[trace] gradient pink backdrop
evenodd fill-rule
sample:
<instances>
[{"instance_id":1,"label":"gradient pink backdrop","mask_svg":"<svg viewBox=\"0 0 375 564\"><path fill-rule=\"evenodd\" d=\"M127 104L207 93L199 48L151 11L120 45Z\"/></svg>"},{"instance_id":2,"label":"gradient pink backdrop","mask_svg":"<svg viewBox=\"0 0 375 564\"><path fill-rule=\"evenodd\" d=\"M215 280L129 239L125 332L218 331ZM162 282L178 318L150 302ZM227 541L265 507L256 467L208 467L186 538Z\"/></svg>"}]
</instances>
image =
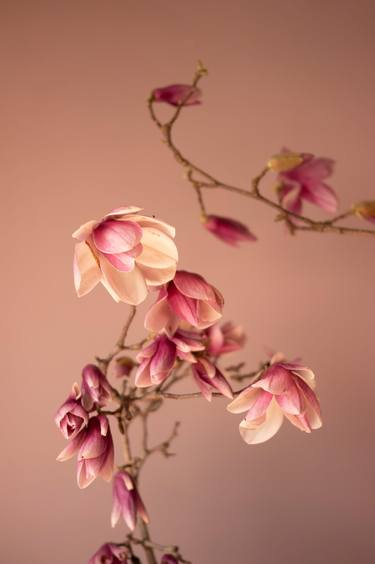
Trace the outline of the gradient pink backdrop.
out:
<instances>
[{"instance_id":1,"label":"gradient pink backdrop","mask_svg":"<svg viewBox=\"0 0 375 564\"><path fill-rule=\"evenodd\" d=\"M51 418L85 363L110 349L126 315L126 306L116 305L102 289L79 301L73 291L71 232L81 223L119 205L133 203L176 225L182 267L204 273L226 295L226 316L244 324L250 336L246 356L250 367L256 365L266 344L292 356L300 354L318 375L325 427L309 436L285 424L276 439L257 447L247 447L237 434L238 417L225 413L223 401L208 405L203 401L170 403L154 425L155 438L163 436L177 417L183 422L175 460L154 459L145 472L142 487L151 514L153 535L161 542L179 544L193 564L327 564L371 564L374 560L374 314L374 239L311 234L289 238L268 209L218 191L209 198L209 209L244 220L259 237L259 242L236 251L217 242L200 227L195 198L148 117L144 103L152 87L190 79L197 59L202 58L211 72L204 84L204 106L187 110L178 127L177 140L191 158L228 181L245 186L263 166L266 158L284 144L338 159L333 183L345 208L358 198L374 198L374 36L375 2L369 1L291 0L226 1L116 0L34 1L1 0L1 169L3 198L2 243L3 318L2 389L2 563L84 563L102 541L122 539L125 529L109 527L110 488L100 480L83 492L76 487L74 463L57 464L54 459L64 443ZM132 337L140 338L142 323L139 314Z\"/></svg>"}]
</instances>

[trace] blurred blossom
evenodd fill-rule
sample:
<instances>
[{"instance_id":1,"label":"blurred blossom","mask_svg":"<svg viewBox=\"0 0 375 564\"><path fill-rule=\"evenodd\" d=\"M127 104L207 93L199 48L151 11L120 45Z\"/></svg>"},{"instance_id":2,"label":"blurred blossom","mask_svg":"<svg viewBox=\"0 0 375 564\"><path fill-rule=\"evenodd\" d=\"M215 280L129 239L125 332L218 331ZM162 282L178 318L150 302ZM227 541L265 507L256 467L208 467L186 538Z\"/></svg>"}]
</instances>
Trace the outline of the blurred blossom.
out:
<instances>
[{"instance_id":1,"label":"blurred blossom","mask_svg":"<svg viewBox=\"0 0 375 564\"><path fill-rule=\"evenodd\" d=\"M195 333L186 331L178 330L172 338L164 334L155 337L150 343L146 344L136 358L140 363L135 379L135 384L139 387L145 387L162 383L170 374L177 358L193 363L197 361L192 353L193 352L204 350L205 347L199 335Z\"/></svg>"},{"instance_id":2,"label":"blurred blossom","mask_svg":"<svg viewBox=\"0 0 375 564\"><path fill-rule=\"evenodd\" d=\"M138 516L146 523L149 521L147 513L144 505L132 478L126 471L120 471L115 474L113 481L113 503L111 517L111 523L113 528L122 516L128 527L133 531L136 525Z\"/></svg>"},{"instance_id":3,"label":"blurred blossom","mask_svg":"<svg viewBox=\"0 0 375 564\"><path fill-rule=\"evenodd\" d=\"M279 154L272 156L267 163L267 167L271 170L275 172L284 172L292 169L301 164L307 158L313 156L309 154L303 154L286 151Z\"/></svg>"},{"instance_id":4,"label":"blurred blossom","mask_svg":"<svg viewBox=\"0 0 375 564\"><path fill-rule=\"evenodd\" d=\"M164 102L174 106L179 106L182 102L184 106L196 105L201 103L201 92L199 88L183 84L173 84L168 86L154 89L152 95L153 100L157 102Z\"/></svg>"},{"instance_id":5,"label":"blurred blossom","mask_svg":"<svg viewBox=\"0 0 375 564\"><path fill-rule=\"evenodd\" d=\"M255 242L257 239L255 235L251 233L247 226L238 221L229 218L212 215L208 215L203 222L205 228L218 238L229 245L236 246L241 242L250 241Z\"/></svg>"},{"instance_id":6,"label":"blurred blossom","mask_svg":"<svg viewBox=\"0 0 375 564\"><path fill-rule=\"evenodd\" d=\"M162 564L178 564L178 560L177 559L174 555L170 554L165 554L162 556L161 563Z\"/></svg>"},{"instance_id":7,"label":"blurred blossom","mask_svg":"<svg viewBox=\"0 0 375 564\"><path fill-rule=\"evenodd\" d=\"M136 364L132 358L124 356L125 357L120 357L116 359L114 368L115 376L118 378L126 377L130 375L131 372L136 365Z\"/></svg>"},{"instance_id":8,"label":"blurred blossom","mask_svg":"<svg viewBox=\"0 0 375 564\"><path fill-rule=\"evenodd\" d=\"M79 241L75 246L74 269L75 288L79 297L85 295L101 282L115 301L136 305L144 301L150 288L167 282L174 277L178 255L174 241L175 229L167 224L156 219L138 214L141 208L131 206L115 209L100 220L93 220L86 223L73 233L73 237Z\"/></svg>"},{"instance_id":9,"label":"blurred blossom","mask_svg":"<svg viewBox=\"0 0 375 564\"><path fill-rule=\"evenodd\" d=\"M220 326L218 322L206 329L206 334L208 339L207 350L209 354L215 357L228 353L239 350L244 347L246 340L246 335L242 326L233 324L232 322L227 322Z\"/></svg>"},{"instance_id":10,"label":"blurred blossom","mask_svg":"<svg viewBox=\"0 0 375 564\"><path fill-rule=\"evenodd\" d=\"M112 396L111 387L105 376L97 366L92 364L88 364L83 368L82 375L82 404L87 410L91 410L95 404L101 407L104 406L110 402Z\"/></svg>"},{"instance_id":11,"label":"blurred blossom","mask_svg":"<svg viewBox=\"0 0 375 564\"><path fill-rule=\"evenodd\" d=\"M200 358L197 363L192 365L193 376L203 396L206 400L211 401L213 392L218 392L224 396L233 399L233 393L230 385L218 368L208 360L203 358Z\"/></svg>"},{"instance_id":12,"label":"blurred blossom","mask_svg":"<svg viewBox=\"0 0 375 564\"><path fill-rule=\"evenodd\" d=\"M129 554L126 547L121 546L111 543L104 543L99 549L91 558L88 564L117 564L127 562Z\"/></svg>"},{"instance_id":13,"label":"blurred blossom","mask_svg":"<svg viewBox=\"0 0 375 564\"><path fill-rule=\"evenodd\" d=\"M279 173L278 178L279 183L278 190L279 199L286 209L300 215L304 200L313 204L330 213L336 213L338 205L337 196L330 186L324 183L325 179L332 175L334 164L333 159L323 158L318 158L304 152L303 157L303 162L294 168ZM290 152L286 150L283 151L287 156Z\"/></svg>"},{"instance_id":14,"label":"blurred blossom","mask_svg":"<svg viewBox=\"0 0 375 564\"><path fill-rule=\"evenodd\" d=\"M240 423L240 433L247 444L256 444L266 441L275 435L281 426L284 416L294 425L301 430L309 433L314 429L320 428L322 424L319 401L313 390L315 386L315 377L312 371L296 361L288 362L279 352L271 360L271 365L262 373L261 378L241 392L226 408L232 413L246 413L245 419Z\"/></svg>"},{"instance_id":15,"label":"blurred blossom","mask_svg":"<svg viewBox=\"0 0 375 564\"><path fill-rule=\"evenodd\" d=\"M157 301L150 309L146 315L145 322L146 329L158 333L164 329L171 334L175 332L180 322L184 321L188 324L201 329L205 328L211 325L221 318L224 301L222 296L218 290L207 282L203 277L197 274L184 271L177 271L174 279L161 289Z\"/></svg>"},{"instance_id":16,"label":"blurred blossom","mask_svg":"<svg viewBox=\"0 0 375 564\"><path fill-rule=\"evenodd\" d=\"M55 417L55 422L66 439L72 439L87 425L89 417L88 414L81 404L80 397L80 392L78 384L75 383L72 388L72 392L67 399L58 410Z\"/></svg>"},{"instance_id":17,"label":"blurred blossom","mask_svg":"<svg viewBox=\"0 0 375 564\"><path fill-rule=\"evenodd\" d=\"M64 461L71 458L78 452L77 478L79 488L84 488L91 484L95 479L99 475L108 482L112 478L113 471L114 451L113 442L108 420L104 415L101 415L90 418L87 429L83 429L77 436L70 440L66 448L61 452L57 458L58 461Z\"/></svg>"},{"instance_id":18,"label":"blurred blossom","mask_svg":"<svg viewBox=\"0 0 375 564\"><path fill-rule=\"evenodd\" d=\"M369 221L375 223L375 201L364 201L354 204L352 207L354 214L361 218Z\"/></svg>"}]
</instances>

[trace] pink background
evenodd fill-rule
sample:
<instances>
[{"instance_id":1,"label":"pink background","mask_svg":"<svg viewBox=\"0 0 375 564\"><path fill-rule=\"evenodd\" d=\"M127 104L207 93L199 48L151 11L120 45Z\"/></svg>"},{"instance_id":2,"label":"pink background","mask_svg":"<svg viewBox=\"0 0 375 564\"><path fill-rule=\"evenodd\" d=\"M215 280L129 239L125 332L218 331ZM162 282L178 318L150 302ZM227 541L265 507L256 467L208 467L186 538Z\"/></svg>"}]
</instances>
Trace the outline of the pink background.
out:
<instances>
[{"instance_id":1,"label":"pink background","mask_svg":"<svg viewBox=\"0 0 375 564\"><path fill-rule=\"evenodd\" d=\"M2 563L84 563L102 541L123 539L124 527L109 529L110 487L99 480L85 491L77 490L74 463L57 464L54 459L64 443L52 421L53 413L93 354L104 354L113 346L128 307L115 304L101 288L80 301L74 294L71 271L72 249L71 232L81 223L122 204L136 204L176 225L182 267L202 273L226 295L226 317L244 324L250 337L245 356L251 369L262 358L264 344L281 350L291 357L299 355L316 371L324 413L325 428L308 436L285 424L276 439L257 447L247 447L238 436L239 418L225 412L222 400L209 405L203 400L168 404L153 426L155 440L167 433L176 418L183 422L176 448L179 457L166 461L156 457L144 473L142 490L151 515L153 537L163 543L180 543L184 555L196 564L279 564L370 564L374 551L374 314L374 238L308 234L290 239L267 208L218 191L208 199L209 209L245 221L259 237L259 242L235 251L217 241L200 227L195 197L146 114L145 101L152 87L190 80L197 58L202 58L211 72L204 84L204 105L185 111L175 137L188 156L227 181L244 186L261 170L268 156L284 145L337 159L337 169L332 181L344 208L360 198L374 198L374 32L375 4L372 0L158 1L131 0L1 1L1 171L3 196L2 245L3 317L2 390ZM139 315L131 338L141 338L142 320Z\"/></svg>"}]
</instances>

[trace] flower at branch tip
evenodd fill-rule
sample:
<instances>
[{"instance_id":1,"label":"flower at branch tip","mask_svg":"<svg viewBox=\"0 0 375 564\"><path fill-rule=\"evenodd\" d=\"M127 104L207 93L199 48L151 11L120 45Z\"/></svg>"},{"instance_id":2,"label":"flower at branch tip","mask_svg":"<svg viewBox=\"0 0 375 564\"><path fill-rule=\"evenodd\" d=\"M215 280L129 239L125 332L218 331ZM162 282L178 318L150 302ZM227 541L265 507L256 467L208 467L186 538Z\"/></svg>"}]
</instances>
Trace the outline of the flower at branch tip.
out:
<instances>
[{"instance_id":1,"label":"flower at branch tip","mask_svg":"<svg viewBox=\"0 0 375 564\"><path fill-rule=\"evenodd\" d=\"M100 415L90 418L87 428L82 430L77 436L70 440L66 448L61 452L57 458L58 461L64 461L71 458L78 452L77 479L78 485L81 489L85 488L93 482L97 476L101 476L104 480L108 481L112 478L114 458L114 449L113 442L108 420L104 415Z\"/></svg>"},{"instance_id":2,"label":"flower at branch tip","mask_svg":"<svg viewBox=\"0 0 375 564\"><path fill-rule=\"evenodd\" d=\"M144 387L161 384L170 374L177 358L194 364L196 360L192 352L204 350L205 347L198 335L196 333L179 330L171 338L164 334L157 336L149 343L144 346L141 352L137 355L137 359L140 363L135 379L136 386L140 387Z\"/></svg>"},{"instance_id":3,"label":"flower at branch tip","mask_svg":"<svg viewBox=\"0 0 375 564\"><path fill-rule=\"evenodd\" d=\"M210 355L217 357L221 355L239 350L244 347L246 340L246 335L242 326L233 324L232 322L227 322L220 326L218 322L205 330L208 339L207 346L207 350Z\"/></svg>"},{"instance_id":4,"label":"flower at branch tip","mask_svg":"<svg viewBox=\"0 0 375 564\"><path fill-rule=\"evenodd\" d=\"M230 245L235 246L242 242L247 241L255 242L258 238L251 233L247 226L238 221L229 218L213 215L207 215L202 221L205 228L215 236L224 242Z\"/></svg>"},{"instance_id":5,"label":"flower at branch tip","mask_svg":"<svg viewBox=\"0 0 375 564\"><path fill-rule=\"evenodd\" d=\"M74 279L76 291L79 297L89 293L100 281L115 301L136 305L144 301L150 288L165 283L174 278L178 256L174 241L175 229L169 225L154 218L137 214L142 208L129 206L115 209L100 220L93 220L86 223L73 233L73 237L78 241L75 246L74 267Z\"/></svg>"},{"instance_id":6,"label":"flower at branch tip","mask_svg":"<svg viewBox=\"0 0 375 564\"><path fill-rule=\"evenodd\" d=\"M117 545L113 543L104 543L98 550L89 560L88 564L117 564L121 563L128 562L129 553L126 547Z\"/></svg>"},{"instance_id":7,"label":"flower at branch tip","mask_svg":"<svg viewBox=\"0 0 375 564\"><path fill-rule=\"evenodd\" d=\"M183 103L184 106L196 105L201 103L201 91L199 88L183 84L173 84L168 86L154 89L152 92L152 100L156 102L164 102L174 106L178 106Z\"/></svg>"},{"instance_id":8,"label":"flower at branch tip","mask_svg":"<svg viewBox=\"0 0 375 564\"><path fill-rule=\"evenodd\" d=\"M97 366L92 364L88 364L83 368L82 375L82 404L85 409L91 410L95 404L101 407L109 403L112 397L111 387L105 376Z\"/></svg>"},{"instance_id":9,"label":"flower at branch tip","mask_svg":"<svg viewBox=\"0 0 375 564\"><path fill-rule=\"evenodd\" d=\"M315 383L315 375L310 369L295 361L290 362L285 359L282 354L278 353L272 357L270 365L256 382L244 389L227 407L228 411L235 414L246 412L245 418L240 424L240 433L245 442L249 444L255 444L265 442L275 435L281 426L284 416L294 425L301 430L309 433L314 429L320 428L322 424L319 401L314 391Z\"/></svg>"},{"instance_id":10,"label":"flower at branch tip","mask_svg":"<svg viewBox=\"0 0 375 564\"><path fill-rule=\"evenodd\" d=\"M305 154L290 152L285 152L273 156L269 159L267 163L267 167L271 170L275 172L284 172L292 169L301 164L305 159L307 155Z\"/></svg>"},{"instance_id":11,"label":"flower at branch tip","mask_svg":"<svg viewBox=\"0 0 375 564\"><path fill-rule=\"evenodd\" d=\"M303 160L300 164L288 170L278 173L278 194L280 201L285 208L291 212L299 214L301 213L304 200L317 206L329 213L334 213L337 211L338 203L337 197L333 189L324 182L326 178L332 175L334 164L334 160L327 158L319 158L307 153L301 153ZM291 152L285 149L280 153L287 156Z\"/></svg>"},{"instance_id":12,"label":"flower at branch tip","mask_svg":"<svg viewBox=\"0 0 375 564\"><path fill-rule=\"evenodd\" d=\"M218 392L224 396L231 399L233 398L233 393L230 385L218 368L208 360L203 358L200 358L197 363L192 365L192 371L195 381L203 396L206 400L211 401L213 392Z\"/></svg>"},{"instance_id":13,"label":"flower at branch tip","mask_svg":"<svg viewBox=\"0 0 375 564\"><path fill-rule=\"evenodd\" d=\"M58 410L55 416L55 422L66 439L74 439L82 429L87 426L89 418L88 413L81 404L79 387L77 383L75 383L72 388L72 392L67 399Z\"/></svg>"},{"instance_id":14,"label":"flower at branch tip","mask_svg":"<svg viewBox=\"0 0 375 564\"><path fill-rule=\"evenodd\" d=\"M177 559L174 555L170 554L165 554L162 556L161 563L162 564L178 564L178 560Z\"/></svg>"},{"instance_id":15,"label":"flower at branch tip","mask_svg":"<svg viewBox=\"0 0 375 564\"><path fill-rule=\"evenodd\" d=\"M222 310L224 302L222 295L215 287L211 285L200 275L181 270L176 272L175 278L160 290L158 298L146 315L145 320L145 326L147 330L158 333L165 329L168 333L173 334L181 321L200 329L206 328L214 323L222 317Z\"/></svg>"},{"instance_id":16,"label":"flower at branch tip","mask_svg":"<svg viewBox=\"0 0 375 564\"><path fill-rule=\"evenodd\" d=\"M364 201L354 204L352 207L354 214L361 218L369 221L375 223L375 201Z\"/></svg>"},{"instance_id":17,"label":"flower at branch tip","mask_svg":"<svg viewBox=\"0 0 375 564\"><path fill-rule=\"evenodd\" d=\"M115 474L113 481L113 503L111 517L111 524L113 528L122 516L128 527L133 531L135 528L137 521L138 516L146 523L150 522L144 505L136 487L133 478L125 471L120 471Z\"/></svg>"},{"instance_id":18,"label":"flower at branch tip","mask_svg":"<svg viewBox=\"0 0 375 564\"><path fill-rule=\"evenodd\" d=\"M118 357L115 362L114 373L115 371L115 376L118 378L126 377L130 375L133 369L136 365L135 361L130 357L124 356L122 357Z\"/></svg>"}]
</instances>

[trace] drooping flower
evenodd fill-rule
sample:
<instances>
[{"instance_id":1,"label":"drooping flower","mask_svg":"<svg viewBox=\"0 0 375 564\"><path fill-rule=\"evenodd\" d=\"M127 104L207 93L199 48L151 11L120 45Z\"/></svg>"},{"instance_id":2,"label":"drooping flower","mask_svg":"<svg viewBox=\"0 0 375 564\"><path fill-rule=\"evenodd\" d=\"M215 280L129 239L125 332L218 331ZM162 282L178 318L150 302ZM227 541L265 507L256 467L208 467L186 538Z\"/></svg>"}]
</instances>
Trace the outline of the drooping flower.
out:
<instances>
[{"instance_id":1,"label":"drooping flower","mask_svg":"<svg viewBox=\"0 0 375 564\"><path fill-rule=\"evenodd\" d=\"M114 300L136 305L142 302L146 297L150 287L156 286L166 283L174 277L178 255L174 241L175 229L169 225L156 219L138 214L141 208L130 206L116 209L106 215L100 220L89 221L72 234L78 241L75 246L74 269L75 288L79 297L89 293L100 281Z\"/></svg>"},{"instance_id":2,"label":"drooping flower","mask_svg":"<svg viewBox=\"0 0 375 564\"><path fill-rule=\"evenodd\" d=\"M192 352L204 350L205 347L198 335L192 332L179 330L171 338L164 334L157 336L149 343L144 346L141 352L137 355L137 359L140 363L135 379L135 384L139 387L144 387L161 384L170 374L177 358L193 363L197 361Z\"/></svg>"},{"instance_id":3,"label":"drooping flower","mask_svg":"<svg viewBox=\"0 0 375 564\"><path fill-rule=\"evenodd\" d=\"M192 365L192 371L194 379L203 396L206 400L211 401L213 392L218 392L224 396L233 399L233 393L230 385L221 372L213 363L204 358L200 358L197 363Z\"/></svg>"},{"instance_id":4,"label":"drooping flower","mask_svg":"<svg viewBox=\"0 0 375 564\"><path fill-rule=\"evenodd\" d=\"M124 563L128 562L129 553L126 547L117 545L113 543L104 543L98 550L90 559L88 564L117 564Z\"/></svg>"},{"instance_id":5,"label":"drooping flower","mask_svg":"<svg viewBox=\"0 0 375 564\"><path fill-rule=\"evenodd\" d=\"M375 223L375 201L364 201L357 203L352 206L353 212L357 216L370 222Z\"/></svg>"},{"instance_id":6,"label":"drooping flower","mask_svg":"<svg viewBox=\"0 0 375 564\"><path fill-rule=\"evenodd\" d=\"M255 242L258 238L252 233L251 233L247 226L240 222L229 218L213 215L208 215L203 221L204 227L215 236L227 244L234 246L238 246L239 243L249 241Z\"/></svg>"},{"instance_id":7,"label":"drooping flower","mask_svg":"<svg viewBox=\"0 0 375 564\"><path fill-rule=\"evenodd\" d=\"M64 461L71 458L78 452L77 476L77 480L79 488L85 488L93 482L97 476L101 476L104 480L109 481L113 475L114 452L113 442L108 420L106 416L101 415L90 418L87 428L83 429L80 433L70 440L66 448L61 452L57 458L58 461Z\"/></svg>"},{"instance_id":8,"label":"drooping flower","mask_svg":"<svg viewBox=\"0 0 375 564\"><path fill-rule=\"evenodd\" d=\"M71 393L65 402L61 405L56 414L55 418L55 422L66 439L74 439L83 428L87 426L89 417L87 412L81 404L80 395L81 395L78 384L74 383Z\"/></svg>"},{"instance_id":9,"label":"drooping flower","mask_svg":"<svg viewBox=\"0 0 375 564\"><path fill-rule=\"evenodd\" d=\"M206 329L206 333L208 340L207 345L207 349L210 355L217 357L224 354L239 350L244 347L246 340L246 335L242 326L233 324L232 322L227 322L220 326L218 322Z\"/></svg>"},{"instance_id":10,"label":"drooping flower","mask_svg":"<svg viewBox=\"0 0 375 564\"><path fill-rule=\"evenodd\" d=\"M289 211L300 214L302 210L303 200L307 201L330 213L334 213L337 211L338 203L337 197L332 188L325 183L326 178L332 175L334 164L334 160L327 158L319 158L307 153L302 153L303 162L297 166L279 173L278 178L279 183L278 188L278 195L281 202ZM291 152L284 150L285 155Z\"/></svg>"},{"instance_id":11,"label":"drooping flower","mask_svg":"<svg viewBox=\"0 0 375 564\"><path fill-rule=\"evenodd\" d=\"M309 433L314 429L320 428L322 424L319 401L313 390L315 386L315 375L310 369L295 361L289 362L280 354L276 354L271 360L271 365L265 370L257 381L243 390L226 408L232 413L246 413L245 419L240 423L240 433L247 444L255 444L264 442L274 436L280 428L285 416L290 422L301 430Z\"/></svg>"},{"instance_id":12,"label":"drooping flower","mask_svg":"<svg viewBox=\"0 0 375 564\"><path fill-rule=\"evenodd\" d=\"M127 471L120 471L115 474L113 481L113 503L111 517L111 524L113 528L122 516L128 527L133 531L136 525L138 516L147 524L149 521L145 507L139 494L133 479Z\"/></svg>"},{"instance_id":13,"label":"drooping flower","mask_svg":"<svg viewBox=\"0 0 375 564\"><path fill-rule=\"evenodd\" d=\"M223 298L219 291L211 285L200 275L181 270L176 272L175 278L160 290L157 302L150 309L146 315L145 324L146 329L158 333L165 329L169 334L173 334L181 321L200 329L206 328L222 317Z\"/></svg>"},{"instance_id":14,"label":"drooping flower","mask_svg":"<svg viewBox=\"0 0 375 564\"><path fill-rule=\"evenodd\" d=\"M170 554L165 554L162 556L161 563L162 564L178 564L178 560L177 559L174 555Z\"/></svg>"},{"instance_id":15,"label":"drooping flower","mask_svg":"<svg viewBox=\"0 0 375 564\"><path fill-rule=\"evenodd\" d=\"M184 84L173 84L168 86L154 89L152 93L152 99L157 102L164 102L174 106L177 106L183 103L184 106L196 105L201 103L201 91L199 88Z\"/></svg>"},{"instance_id":16,"label":"drooping flower","mask_svg":"<svg viewBox=\"0 0 375 564\"><path fill-rule=\"evenodd\" d=\"M88 364L83 368L82 375L82 404L87 410L91 410L94 405L95 404L101 407L107 405L111 399L112 395L111 387L106 377L96 365Z\"/></svg>"}]
</instances>

